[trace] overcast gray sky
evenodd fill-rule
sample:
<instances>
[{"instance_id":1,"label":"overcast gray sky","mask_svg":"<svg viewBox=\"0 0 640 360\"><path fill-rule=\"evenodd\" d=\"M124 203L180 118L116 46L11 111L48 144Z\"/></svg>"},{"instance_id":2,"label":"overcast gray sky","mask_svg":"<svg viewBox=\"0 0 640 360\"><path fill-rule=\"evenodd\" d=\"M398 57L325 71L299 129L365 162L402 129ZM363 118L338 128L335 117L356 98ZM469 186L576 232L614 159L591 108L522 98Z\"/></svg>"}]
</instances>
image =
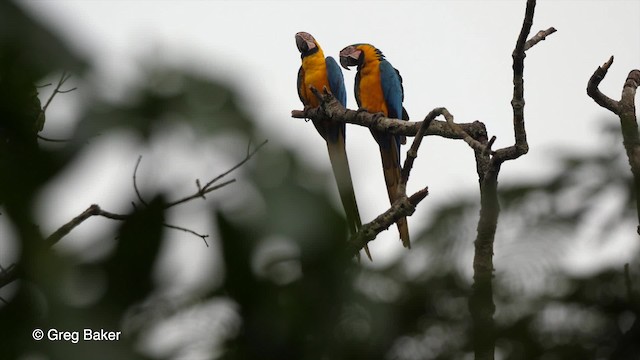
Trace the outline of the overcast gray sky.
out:
<instances>
[{"instance_id":1,"label":"overcast gray sky","mask_svg":"<svg viewBox=\"0 0 640 360\"><path fill-rule=\"evenodd\" d=\"M225 78L236 85L270 141L281 141L296 149L316 167L329 169L326 149L312 125L290 117L290 110L302 108L294 86L300 61L293 37L298 30L313 33L327 54L336 57L340 49L355 42L367 42L379 47L404 78L405 106L413 120L421 119L434 107L446 106L459 122L482 120L497 139L495 149L513 143L510 102L512 89L511 53L524 16L525 1L190 1L88 1L23 1L24 6L67 39L72 47L91 60L105 92L115 97L142 73L142 60L151 56L171 64L179 64ZM548 155L559 148L595 151L599 145L599 129L604 118L610 115L585 95L586 82L594 70L614 54L615 61L600 89L617 99L629 70L640 67L640 1L575 1L538 0L532 33L553 26L559 31L529 51L525 63L525 116L531 153L503 167L501 185L511 180L543 176L553 169ZM135 143L115 148L106 140L93 143L91 152L68 172L82 170L86 175L77 180L86 191L69 196L64 176L43 195L43 203L64 198L67 206L46 217L45 223L52 230L95 202L114 210L127 205L131 195L130 171L140 150ZM477 183L472 153L463 142L429 138L422 147L408 190L412 192L428 184L431 194L412 219L428 216L430 207L475 190ZM363 221L369 221L388 207L377 147L366 128L348 127L348 152ZM72 94L52 105L44 135L61 137L72 132L73 120L66 105L73 105ZM402 254L403 250L393 228L370 246L379 263ZM201 164L187 166L185 179L191 187L195 171L216 163L203 154ZM601 251L598 258L617 258L633 252L618 245L609 252ZM354 71L344 73L349 94L347 107L356 108L352 91ZM202 250L199 241L183 242L172 251ZM166 161L167 166L184 166L177 157ZM79 241L90 233L80 228L74 235ZM188 226L197 214L179 221ZM410 230L415 233L417 223L409 219ZM193 155L206 149L185 149ZM635 239L634 228L629 228L629 239ZM146 157L150 167L154 157Z\"/></svg>"}]
</instances>

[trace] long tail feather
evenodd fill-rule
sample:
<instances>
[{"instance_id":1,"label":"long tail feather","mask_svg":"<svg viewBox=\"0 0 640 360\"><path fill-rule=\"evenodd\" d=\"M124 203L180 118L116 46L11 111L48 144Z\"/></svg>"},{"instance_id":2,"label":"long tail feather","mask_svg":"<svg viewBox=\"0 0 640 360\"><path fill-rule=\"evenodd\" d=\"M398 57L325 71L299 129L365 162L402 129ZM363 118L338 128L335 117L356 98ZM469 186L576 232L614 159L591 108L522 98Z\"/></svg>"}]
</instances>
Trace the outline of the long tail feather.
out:
<instances>
[{"instance_id":1,"label":"long tail feather","mask_svg":"<svg viewBox=\"0 0 640 360\"><path fill-rule=\"evenodd\" d=\"M362 226L361 220L355 196L351 174L346 153L344 137L341 133L334 142L333 139L327 141L327 146L332 167L342 203L345 210L348 226L350 234L355 234ZM368 246L365 245L364 249L368 258L372 259Z\"/></svg>"},{"instance_id":2,"label":"long tail feather","mask_svg":"<svg viewBox=\"0 0 640 360\"><path fill-rule=\"evenodd\" d=\"M398 188L401 178L401 169L399 161L398 147L395 142L397 140L393 137L389 136L385 138L379 138L380 142L389 140L386 144L381 144L380 149L386 186L390 202L392 205L399 197ZM397 225L401 240L405 248L410 248L410 241L406 216L397 221Z\"/></svg>"}]
</instances>

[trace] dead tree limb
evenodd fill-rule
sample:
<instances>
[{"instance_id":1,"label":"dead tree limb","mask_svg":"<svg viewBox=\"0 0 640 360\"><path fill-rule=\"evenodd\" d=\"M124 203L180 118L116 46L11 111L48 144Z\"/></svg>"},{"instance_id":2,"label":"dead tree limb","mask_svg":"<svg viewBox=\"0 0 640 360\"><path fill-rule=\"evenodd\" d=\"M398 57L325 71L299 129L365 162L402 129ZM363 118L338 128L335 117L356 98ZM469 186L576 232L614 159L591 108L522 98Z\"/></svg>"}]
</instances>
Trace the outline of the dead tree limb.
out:
<instances>
[{"instance_id":1,"label":"dead tree limb","mask_svg":"<svg viewBox=\"0 0 640 360\"><path fill-rule=\"evenodd\" d=\"M451 129L461 136L474 151L480 187L480 214L478 222L473 265L474 272L472 293L469 299L469 307L472 319L472 334L474 350L476 360L494 360L495 348L495 325L493 317L495 310L493 299L493 250L500 209L498 197L498 176L502 165L505 161L517 159L528 152L529 148L527 140L524 116L524 67L525 51L529 49L556 31L553 27L540 31L527 41L532 26L536 1L528 0L522 27L512 54L513 62L513 95L511 103L513 111L514 145L493 151L491 148L496 138L474 137L465 133L464 128L455 124L452 118L448 119Z\"/></svg>"},{"instance_id":2,"label":"dead tree limb","mask_svg":"<svg viewBox=\"0 0 640 360\"><path fill-rule=\"evenodd\" d=\"M130 218L130 214L120 214L111 212L104 210L97 204L93 204L80 214L56 230L44 240L44 247L47 249L53 246L78 226L90 218L97 216L113 220L123 221ZM266 140L252 150L248 149L245 158L228 170L220 174L205 184L205 186L200 186L199 180L196 180L197 190L194 194L187 196L169 203L164 206L164 210L198 198L205 198L205 195L211 192L234 182L235 178L217 183L235 170L243 165L257 153L267 142ZM18 279L18 273L17 266L11 265L7 269L0 271L0 288L3 287ZM201 234L193 230L170 224L164 223L165 227L189 233L201 238L208 247L206 239L209 235L205 234ZM144 206L147 206L137 186L136 175L140 162L140 158L138 158L134 171L133 178L133 183L135 192L138 199Z\"/></svg>"},{"instance_id":3,"label":"dead tree limb","mask_svg":"<svg viewBox=\"0 0 640 360\"><path fill-rule=\"evenodd\" d=\"M640 84L640 70L637 69L631 70L623 86L621 98L619 101L613 100L601 92L598 87L604 78L608 70L613 63L614 57L612 56L601 66L597 68L589 80L587 86L587 94L599 105L607 109L617 115L620 121L623 138L623 142L634 181L634 186L638 219L639 224L637 228L638 235L640 233L640 137L636 115L635 100L636 91Z\"/></svg>"}]
</instances>

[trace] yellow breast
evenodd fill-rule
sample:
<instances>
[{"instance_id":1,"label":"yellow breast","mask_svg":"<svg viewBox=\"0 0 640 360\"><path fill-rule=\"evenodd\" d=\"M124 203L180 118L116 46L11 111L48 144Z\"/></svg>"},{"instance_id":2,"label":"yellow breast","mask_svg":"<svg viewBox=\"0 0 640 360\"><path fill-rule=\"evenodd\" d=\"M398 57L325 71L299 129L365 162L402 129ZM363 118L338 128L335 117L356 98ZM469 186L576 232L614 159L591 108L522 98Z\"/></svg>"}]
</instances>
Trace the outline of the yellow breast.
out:
<instances>
[{"instance_id":1,"label":"yellow breast","mask_svg":"<svg viewBox=\"0 0 640 360\"><path fill-rule=\"evenodd\" d=\"M376 66L377 64L367 62L360 70L359 95L360 99L360 107L372 113L382 112L388 117L388 112L380 80L380 73L379 66Z\"/></svg>"},{"instance_id":2,"label":"yellow breast","mask_svg":"<svg viewBox=\"0 0 640 360\"><path fill-rule=\"evenodd\" d=\"M359 71L360 73L359 93L360 101L360 107L372 113L382 112L385 116L389 115L382 88L380 73L380 66L379 53L376 48L368 44L363 44L357 47L364 52L364 62Z\"/></svg>"},{"instance_id":3,"label":"yellow breast","mask_svg":"<svg viewBox=\"0 0 640 360\"><path fill-rule=\"evenodd\" d=\"M311 85L321 92L325 86L329 90L330 90L328 81L325 58L322 52L320 51L310 56L308 56L302 59L302 65L304 72L303 85L303 97L311 107L315 107L319 106L319 102L315 95L311 92L310 87Z\"/></svg>"}]
</instances>

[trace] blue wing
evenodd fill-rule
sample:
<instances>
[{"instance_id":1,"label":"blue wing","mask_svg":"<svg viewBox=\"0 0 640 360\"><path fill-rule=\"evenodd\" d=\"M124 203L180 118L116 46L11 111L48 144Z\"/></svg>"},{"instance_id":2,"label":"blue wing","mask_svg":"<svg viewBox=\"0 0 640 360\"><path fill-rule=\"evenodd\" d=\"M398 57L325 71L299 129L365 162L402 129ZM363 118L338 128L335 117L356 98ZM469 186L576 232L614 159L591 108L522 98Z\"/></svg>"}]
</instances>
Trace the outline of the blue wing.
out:
<instances>
[{"instance_id":1,"label":"blue wing","mask_svg":"<svg viewBox=\"0 0 640 360\"><path fill-rule=\"evenodd\" d=\"M380 146L384 175L391 204L397 199L397 188L401 180L400 177L401 168L400 161L400 144L405 142L405 137L386 134L382 136L378 135L377 139ZM408 120L408 115L402 105L404 97L402 79L398 71L386 60L380 61L380 78L383 95L388 111L388 117L397 119ZM405 217L398 220L397 224L401 239L405 247L410 248L410 242L407 221Z\"/></svg>"},{"instance_id":2,"label":"blue wing","mask_svg":"<svg viewBox=\"0 0 640 360\"><path fill-rule=\"evenodd\" d=\"M380 62L380 80L384 98L389 112L388 116L391 118L402 119L402 112L403 90L401 77L395 68L387 61L385 60Z\"/></svg>"},{"instance_id":3,"label":"blue wing","mask_svg":"<svg viewBox=\"0 0 640 360\"><path fill-rule=\"evenodd\" d=\"M402 79L398 71L386 60L382 60L380 63L380 80L384 98L387 105L388 113L389 118L408 120L408 115L402 105L404 97L402 82ZM406 142L403 136L395 136L395 144L397 148L396 150L398 165L400 162L400 144Z\"/></svg>"},{"instance_id":4,"label":"blue wing","mask_svg":"<svg viewBox=\"0 0 640 360\"><path fill-rule=\"evenodd\" d=\"M341 104L346 107L346 99L347 95L342 71L340 67L333 57L328 56L325 61L326 63L327 75L331 93L332 93Z\"/></svg>"},{"instance_id":5,"label":"blue wing","mask_svg":"<svg viewBox=\"0 0 640 360\"><path fill-rule=\"evenodd\" d=\"M304 71L302 65L299 69L297 77L297 90L299 97L301 101L304 105L308 104L307 98L306 100L303 95L303 91L302 86L303 88L304 75Z\"/></svg>"}]
</instances>

